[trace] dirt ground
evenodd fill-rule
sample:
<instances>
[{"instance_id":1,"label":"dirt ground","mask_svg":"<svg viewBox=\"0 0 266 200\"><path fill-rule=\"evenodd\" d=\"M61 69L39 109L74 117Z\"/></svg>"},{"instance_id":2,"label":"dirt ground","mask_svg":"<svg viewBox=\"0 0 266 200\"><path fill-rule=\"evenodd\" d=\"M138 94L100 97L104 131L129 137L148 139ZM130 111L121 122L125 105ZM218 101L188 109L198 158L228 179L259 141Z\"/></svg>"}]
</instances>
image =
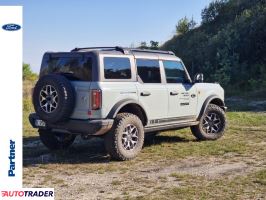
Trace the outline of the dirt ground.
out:
<instances>
[{"instance_id":1,"label":"dirt ground","mask_svg":"<svg viewBox=\"0 0 266 200\"><path fill-rule=\"evenodd\" d=\"M253 114L243 113L233 113L229 115L230 124L225 136L221 140L198 142L192 137L189 129L173 132L165 132L153 138L147 138L142 152L136 159L126 162L117 162L111 160L105 151L102 139L96 138L86 141L77 138L76 142L68 151L50 152L42 145L37 137L24 138L24 187L55 187L56 199L266 199L266 151L265 147L266 141L266 113ZM249 120L255 116L256 121Z\"/></svg>"}]
</instances>

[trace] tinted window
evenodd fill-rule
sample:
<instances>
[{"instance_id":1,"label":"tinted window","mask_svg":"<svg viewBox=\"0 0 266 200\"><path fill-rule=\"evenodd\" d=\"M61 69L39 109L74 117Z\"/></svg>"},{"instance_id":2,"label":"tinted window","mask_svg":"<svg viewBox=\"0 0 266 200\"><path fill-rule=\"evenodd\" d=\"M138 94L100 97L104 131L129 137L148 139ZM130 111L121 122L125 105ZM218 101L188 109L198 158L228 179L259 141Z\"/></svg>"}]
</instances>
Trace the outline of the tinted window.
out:
<instances>
[{"instance_id":1,"label":"tinted window","mask_svg":"<svg viewBox=\"0 0 266 200\"><path fill-rule=\"evenodd\" d=\"M165 71L167 83L184 83L188 81L185 70L181 62L175 61L163 61L163 63Z\"/></svg>"},{"instance_id":2,"label":"tinted window","mask_svg":"<svg viewBox=\"0 0 266 200\"><path fill-rule=\"evenodd\" d=\"M87 81L91 81L92 77L92 59L87 57L85 58L81 56L71 57L57 57L47 56L43 61L42 65L42 69L40 75L44 75L52 73L56 73L63 74L69 78L69 79L76 80Z\"/></svg>"},{"instance_id":3,"label":"tinted window","mask_svg":"<svg viewBox=\"0 0 266 200\"><path fill-rule=\"evenodd\" d=\"M131 77L131 71L130 62L129 58L113 57L105 57L104 60L104 75L106 79L130 79Z\"/></svg>"},{"instance_id":4,"label":"tinted window","mask_svg":"<svg viewBox=\"0 0 266 200\"><path fill-rule=\"evenodd\" d=\"M138 74L141 79L143 82L144 83L161 83L160 70L159 65L159 61L157 60L138 59L137 59L136 60Z\"/></svg>"}]
</instances>

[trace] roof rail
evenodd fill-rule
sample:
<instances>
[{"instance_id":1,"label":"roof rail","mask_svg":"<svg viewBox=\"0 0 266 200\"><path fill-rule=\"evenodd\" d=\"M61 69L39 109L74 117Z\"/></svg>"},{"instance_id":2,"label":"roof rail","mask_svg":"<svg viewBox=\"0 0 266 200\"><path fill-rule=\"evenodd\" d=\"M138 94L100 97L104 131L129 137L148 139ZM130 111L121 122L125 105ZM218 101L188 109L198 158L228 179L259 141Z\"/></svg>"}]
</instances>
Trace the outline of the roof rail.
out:
<instances>
[{"instance_id":1,"label":"roof rail","mask_svg":"<svg viewBox=\"0 0 266 200\"><path fill-rule=\"evenodd\" d=\"M115 47L91 47L77 48L77 47L71 50L72 51L76 51L85 50L89 49L87 50L100 49L111 49Z\"/></svg>"},{"instance_id":2,"label":"roof rail","mask_svg":"<svg viewBox=\"0 0 266 200\"><path fill-rule=\"evenodd\" d=\"M73 52L83 50L114 50L122 52L124 54L129 54L130 50L132 52L140 52L151 53L155 53L168 54L173 55L175 54L171 51L152 50L148 49L144 49L130 48L125 48L118 46L114 46L116 47L89 47L79 48L75 48L71 50Z\"/></svg>"},{"instance_id":3,"label":"roof rail","mask_svg":"<svg viewBox=\"0 0 266 200\"><path fill-rule=\"evenodd\" d=\"M142 52L151 53L155 53L168 54L173 55L175 54L171 51L167 51L157 50L143 49L130 49L131 51L136 52Z\"/></svg>"},{"instance_id":4,"label":"roof rail","mask_svg":"<svg viewBox=\"0 0 266 200\"><path fill-rule=\"evenodd\" d=\"M109 50L107 49L111 50L114 50L119 51L125 54L128 54L129 52L130 51L126 48L121 47L117 46L113 47L91 47L79 48L75 48L70 51L73 52L83 50Z\"/></svg>"}]
</instances>

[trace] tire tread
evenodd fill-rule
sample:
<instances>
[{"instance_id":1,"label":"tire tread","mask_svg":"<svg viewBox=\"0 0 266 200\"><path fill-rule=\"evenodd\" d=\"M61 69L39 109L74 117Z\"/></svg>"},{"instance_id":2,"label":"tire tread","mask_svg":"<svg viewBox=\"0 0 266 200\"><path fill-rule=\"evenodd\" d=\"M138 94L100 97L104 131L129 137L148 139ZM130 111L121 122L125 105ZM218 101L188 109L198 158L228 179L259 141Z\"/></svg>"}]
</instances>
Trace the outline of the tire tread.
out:
<instances>
[{"instance_id":1,"label":"tire tread","mask_svg":"<svg viewBox=\"0 0 266 200\"><path fill-rule=\"evenodd\" d=\"M134 158L136 156L129 156L122 153L119 149L118 139L119 129L122 125L123 126L124 121L127 119L134 121L142 125L142 123L139 118L135 115L130 113L118 113L114 121L114 123L112 129L106 134L105 139L105 147L107 151L113 159L123 161L130 160ZM143 132L143 136L142 140L144 140L144 131L142 130ZM136 154L139 152L137 151L135 154Z\"/></svg>"},{"instance_id":2,"label":"tire tread","mask_svg":"<svg viewBox=\"0 0 266 200\"><path fill-rule=\"evenodd\" d=\"M209 104L205 112L201 117L200 122L198 125L194 126L191 127L191 131L194 136L199 140L216 140L223 136L226 128L227 123L226 118L226 116L224 110L218 106L214 104ZM224 119L224 125L222 129L219 133L212 136L208 135L207 134L203 132L201 125L202 117L206 115L204 114L210 110L212 110L217 112L221 114Z\"/></svg>"}]
</instances>

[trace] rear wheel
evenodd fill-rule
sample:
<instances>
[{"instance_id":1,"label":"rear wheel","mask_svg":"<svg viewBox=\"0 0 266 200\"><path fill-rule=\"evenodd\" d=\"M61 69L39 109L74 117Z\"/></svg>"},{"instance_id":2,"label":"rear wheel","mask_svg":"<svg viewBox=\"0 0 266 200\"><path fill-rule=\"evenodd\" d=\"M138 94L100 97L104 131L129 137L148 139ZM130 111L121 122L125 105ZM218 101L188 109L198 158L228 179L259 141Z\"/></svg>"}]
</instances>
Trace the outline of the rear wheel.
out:
<instances>
[{"instance_id":1,"label":"rear wheel","mask_svg":"<svg viewBox=\"0 0 266 200\"><path fill-rule=\"evenodd\" d=\"M53 150L65 149L69 147L74 141L76 136L72 134L65 133L53 132L50 130L39 130L39 133L40 139L42 142L48 149Z\"/></svg>"},{"instance_id":2,"label":"rear wheel","mask_svg":"<svg viewBox=\"0 0 266 200\"><path fill-rule=\"evenodd\" d=\"M115 121L111 130L106 134L105 139L105 146L107 151L113 159L120 160L129 160L135 158L140 151L141 151L144 141L144 129L142 123L138 117L137 116L130 113L119 113L115 119Z\"/></svg>"},{"instance_id":3,"label":"rear wheel","mask_svg":"<svg viewBox=\"0 0 266 200\"><path fill-rule=\"evenodd\" d=\"M205 112L200 119L199 124L190 128L193 134L197 139L202 140L214 140L218 139L223 136L226 126L226 119L225 112L218 106L214 104L209 104Z\"/></svg>"}]
</instances>

